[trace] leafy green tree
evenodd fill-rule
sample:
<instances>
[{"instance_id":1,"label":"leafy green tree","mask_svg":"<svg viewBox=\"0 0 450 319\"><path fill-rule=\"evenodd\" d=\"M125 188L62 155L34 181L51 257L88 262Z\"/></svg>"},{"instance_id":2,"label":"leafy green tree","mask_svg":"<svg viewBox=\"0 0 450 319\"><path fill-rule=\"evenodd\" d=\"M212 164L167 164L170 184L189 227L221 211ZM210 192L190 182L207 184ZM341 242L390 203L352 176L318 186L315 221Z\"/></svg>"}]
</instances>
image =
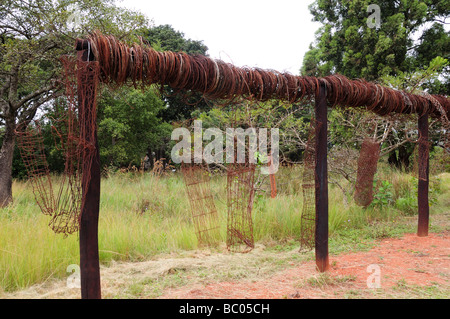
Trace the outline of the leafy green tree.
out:
<instances>
[{"instance_id":1,"label":"leafy green tree","mask_svg":"<svg viewBox=\"0 0 450 319\"><path fill-rule=\"evenodd\" d=\"M190 39L186 39L184 32L177 31L170 25L165 25L161 25L155 26L150 28L144 32L144 39L148 41L151 45L159 48L162 50L168 50L176 52L185 52L189 54L200 54L205 55L208 49L206 45L204 45L202 41L198 41Z\"/></svg>"},{"instance_id":2,"label":"leafy green tree","mask_svg":"<svg viewBox=\"0 0 450 319\"><path fill-rule=\"evenodd\" d=\"M436 94L448 94L450 82L449 78L450 70L445 61L450 57L450 34L444 27L449 16L448 0L400 0L396 1L380 0L317 0L309 7L314 20L323 23L316 33L316 40L305 55L301 71L303 75L323 76L340 73L350 78L364 78L370 81L380 81L389 86L412 91L420 89ZM342 122L330 124L331 137L336 139L333 144L345 143L344 141L359 123L367 122L368 114L360 112L356 113L348 110L332 110L330 120L343 119L349 125L345 128ZM388 137L390 146L398 144L398 152L393 148L390 154L390 162L398 166L402 162L408 164L414 145L397 141L402 134L395 137L391 133ZM372 12L368 5L379 5L380 23L377 27L367 22ZM356 145L354 138L352 144Z\"/></svg>"},{"instance_id":3,"label":"leafy green tree","mask_svg":"<svg viewBox=\"0 0 450 319\"><path fill-rule=\"evenodd\" d=\"M4 206L12 201L12 166L15 143L15 132L18 123L29 123L34 117L38 109L42 106L49 103L63 91L57 78L62 74L59 59L62 54L73 53L73 47L75 38L95 29L118 36L131 35L134 30L148 27L148 21L142 14L115 6L114 0L53 0L1 0L0 5L0 125L2 137L2 142L0 150L0 206Z\"/></svg>"},{"instance_id":4,"label":"leafy green tree","mask_svg":"<svg viewBox=\"0 0 450 319\"><path fill-rule=\"evenodd\" d=\"M420 1L416 0L404 1L376 0L318 0L309 6L315 21L321 22L323 26L316 32L316 42L306 54L302 68L302 74L323 76L333 73L339 73L352 78L364 78L370 81L376 80L385 75L395 75L401 72L410 72L426 66L437 56L448 57L449 51L450 34L442 27L448 17L448 0L432 1L434 0ZM379 27L370 27L367 23L371 12L366 9L373 3L379 6L381 19Z\"/></svg>"},{"instance_id":5,"label":"leafy green tree","mask_svg":"<svg viewBox=\"0 0 450 319\"><path fill-rule=\"evenodd\" d=\"M99 102L98 120L99 126L98 131L101 162L104 165L118 167L129 166L134 165L139 166L143 157L147 154L149 148L154 149L158 148L165 140L170 140L171 125L162 121L157 115L164 107L164 103L153 90L149 89L143 91L132 88L123 87L115 91L105 91Z\"/></svg>"}]
</instances>

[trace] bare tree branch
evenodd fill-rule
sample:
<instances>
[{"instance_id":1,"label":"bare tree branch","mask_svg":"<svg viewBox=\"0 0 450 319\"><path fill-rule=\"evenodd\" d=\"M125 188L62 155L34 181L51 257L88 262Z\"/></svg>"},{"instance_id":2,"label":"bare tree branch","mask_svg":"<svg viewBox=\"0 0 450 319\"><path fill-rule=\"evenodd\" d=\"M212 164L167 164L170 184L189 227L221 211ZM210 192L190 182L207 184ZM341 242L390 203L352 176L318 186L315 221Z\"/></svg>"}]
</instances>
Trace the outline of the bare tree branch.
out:
<instances>
[{"instance_id":1,"label":"bare tree branch","mask_svg":"<svg viewBox=\"0 0 450 319\"><path fill-rule=\"evenodd\" d=\"M31 93L24 97L18 102L13 104L13 107L15 111L37 97L56 88L56 85L52 84L38 90Z\"/></svg>"}]
</instances>

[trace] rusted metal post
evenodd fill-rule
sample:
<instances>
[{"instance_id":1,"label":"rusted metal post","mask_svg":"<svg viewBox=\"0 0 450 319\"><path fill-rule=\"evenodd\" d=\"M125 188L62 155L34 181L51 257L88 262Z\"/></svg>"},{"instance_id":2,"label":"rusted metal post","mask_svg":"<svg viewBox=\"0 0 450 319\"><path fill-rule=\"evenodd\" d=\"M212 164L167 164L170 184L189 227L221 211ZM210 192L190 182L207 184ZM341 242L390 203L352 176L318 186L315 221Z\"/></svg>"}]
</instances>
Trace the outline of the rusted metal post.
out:
<instances>
[{"instance_id":1,"label":"rusted metal post","mask_svg":"<svg viewBox=\"0 0 450 319\"><path fill-rule=\"evenodd\" d=\"M418 125L419 136L418 157L418 228L417 235L420 237L428 236L429 220L429 200L428 196L429 186L429 154L428 131L428 114L423 114L425 115L419 116Z\"/></svg>"},{"instance_id":2,"label":"rusted metal post","mask_svg":"<svg viewBox=\"0 0 450 319\"><path fill-rule=\"evenodd\" d=\"M85 118L80 123L88 133L86 137L88 143L95 146L91 164L84 161L82 170L89 169L91 174L83 174L82 190L85 201L82 208L79 235L80 259L81 299L101 299L100 275L98 241L98 225L99 213L100 191L100 165L96 126L89 125L92 123L91 118ZM95 95L95 91L85 89L92 84L85 81L81 81L82 77L79 67L77 76L78 82L77 88L78 92L78 102L85 105L79 105L80 109L91 109L94 107ZM87 41L83 40L77 40L76 48L79 61L92 61L93 56L88 53ZM85 112L87 117L95 115L91 112ZM89 80L96 81L95 77L87 76ZM85 178L90 175L89 183L85 183Z\"/></svg>"},{"instance_id":3,"label":"rusted metal post","mask_svg":"<svg viewBox=\"0 0 450 319\"><path fill-rule=\"evenodd\" d=\"M273 163L273 159L271 155L269 158L269 174L271 190L271 198L276 198L277 194L276 181L275 175L273 171L273 169L271 169Z\"/></svg>"},{"instance_id":4,"label":"rusted metal post","mask_svg":"<svg viewBox=\"0 0 450 319\"><path fill-rule=\"evenodd\" d=\"M328 189L327 166L327 110L326 87L325 82L320 81L319 88L315 98L316 135L315 151L316 151L315 182L316 221L315 236L315 248L316 264L319 271L324 272L329 269L328 242Z\"/></svg>"}]
</instances>

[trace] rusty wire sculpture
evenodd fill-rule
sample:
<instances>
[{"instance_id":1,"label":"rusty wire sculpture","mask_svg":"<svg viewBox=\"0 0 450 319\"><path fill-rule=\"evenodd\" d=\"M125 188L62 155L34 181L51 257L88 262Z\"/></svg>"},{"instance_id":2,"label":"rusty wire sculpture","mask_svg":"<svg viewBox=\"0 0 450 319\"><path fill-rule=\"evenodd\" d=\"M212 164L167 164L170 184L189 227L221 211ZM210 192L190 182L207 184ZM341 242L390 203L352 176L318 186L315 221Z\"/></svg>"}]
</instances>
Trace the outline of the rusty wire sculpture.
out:
<instances>
[{"instance_id":1,"label":"rusty wire sculpture","mask_svg":"<svg viewBox=\"0 0 450 319\"><path fill-rule=\"evenodd\" d=\"M440 142L441 142L445 152L450 156L450 119L449 121L450 114L450 110L447 109L442 105L440 100L434 96L426 92L421 92L419 93L431 102L434 106L434 107L440 111L440 122L442 126L441 129L442 134L441 135ZM425 141L418 141L419 143Z\"/></svg>"},{"instance_id":2,"label":"rusty wire sculpture","mask_svg":"<svg viewBox=\"0 0 450 319\"><path fill-rule=\"evenodd\" d=\"M181 169L186 188L187 195L191 206L191 214L197 238L200 245L216 245L220 239L220 232L218 215L210 185L210 174L202 164L186 164L182 163Z\"/></svg>"},{"instance_id":3,"label":"rusty wire sculpture","mask_svg":"<svg viewBox=\"0 0 450 319\"><path fill-rule=\"evenodd\" d=\"M79 123L84 123L88 113L96 114L96 108L83 109L79 104L84 106L83 99L97 97L97 81L91 80L98 77L98 62L83 62L64 56L61 60L64 71L64 82L66 93L66 104L67 109L65 115L58 119L52 119L52 133L57 149L61 150L65 159L65 168L58 185L53 184L50 177L50 173L44 148L40 122L36 120L34 126L23 129L20 124L16 132L18 145L37 203L43 214L51 216L49 226L56 233L61 233L66 236L78 231L84 199L82 192L83 184L86 188L90 180L90 167L92 163L92 154L95 146L87 142L88 135L93 133L96 128L95 118L89 123L90 129L86 129ZM77 89L77 83L84 87Z\"/></svg>"},{"instance_id":4,"label":"rusty wire sculpture","mask_svg":"<svg viewBox=\"0 0 450 319\"><path fill-rule=\"evenodd\" d=\"M78 186L79 177L76 171L72 170L78 163L75 157L69 156L71 151L68 146L66 150L66 174L64 174L59 182L59 187L52 183L46 157L44 150L43 137L40 124L37 121L34 126L26 129L17 134L17 142L29 179L37 204L44 215L52 216L49 224L50 228L56 233L61 233L67 235L77 231L79 224L79 207L81 196L81 190Z\"/></svg>"},{"instance_id":5,"label":"rusty wire sculpture","mask_svg":"<svg viewBox=\"0 0 450 319\"><path fill-rule=\"evenodd\" d=\"M253 224L252 217L252 213L255 191L254 185L255 169L255 164L240 164L236 163L229 166L227 172L227 237L226 242L228 250L235 252L248 252L254 248Z\"/></svg>"},{"instance_id":6,"label":"rusty wire sculpture","mask_svg":"<svg viewBox=\"0 0 450 319\"><path fill-rule=\"evenodd\" d=\"M69 126L65 143L66 173L73 178L64 192L68 197L54 195L51 186L45 188L44 184L50 185L42 144L38 129L33 132L22 130L18 137L35 191L42 210L57 219L55 229L67 234L74 231L71 226L77 219L80 230L80 254L81 292L82 298L101 298L98 244L98 224L100 193L100 172L96 120L97 84L101 82L111 85L131 85L143 87L158 83L163 91L166 85L182 94L200 93L206 99L230 101L240 98L263 101L274 99L295 103L307 98L315 100L315 111L317 123L315 127L315 183L316 227L315 234L316 264L321 272L329 269L328 254L328 198L326 157L327 153L327 122L326 115L328 107L343 107L364 108L382 116L394 113L419 115L419 149L422 167L418 190L419 236L426 236L428 229L428 153L425 149L428 145L428 117L439 118L444 129L444 145L448 148L449 135L450 99L441 95L419 95L392 89L360 79L351 80L341 75L332 75L320 78L295 75L257 68L239 67L201 55L191 55L181 52L158 52L145 44L126 45L112 36L106 36L94 31L85 40L77 39L78 60L70 70L72 75L77 74L76 97L74 89L67 92L69 100L75 100L72 117L78 126ZM232 168L227 174L227 189L228 209L242 213L237 215L229 214L227 244L230 249L248 250L254 247L253 230L251 215L254 193L254 166ZM77 208L70 213L53 200L53 198L70 198L65 202ZM82 190L81 200L77 194L80 185Z\"/></svg>"},{"instance_id":7,"label":"rusty wire sculpture","mask_svg":"<svg viewBox=\"0 0 450 319\"><path fill-rule=\"evenodd\" d=\"M374 139L370 137L366 137L363 142L360 150L360 154L358 160L357 176L355 186L355 190L354 197L355 203L361 206L366 207L372 203L373 197L373 183L375 174L377 169L377 165L380 153L380 143Z\"/></svg>"},{"instance_id":8,"label":"rusty wire sculpture","mask_svg":"<svg viewBox=\"0 0 450 319\"><path fill-rule=\"evenodd\" d=\"M277 99L295 103L306 97L313 97L318 90L319 82L324 82L327 87L327 99L330 106L355 107L365 107L376 114L383 115L391 113L402 113L407 114L416 113L420 115L426 113L439 118L445 112L448 119L450 110L450 102L446 96L437 95L431 97L443 107L439 107L427 97L396 90L362 80L351 80L341 75L332 75L321 78L294 75L256 68L240 67L201 55L188 55L182 52L173 52L169 51L159 52L148 46L135 44L130 47L111 36L106 36L94 31L88 38L93 54L100 63L101 80L106 83L114 83L119 85L127 83L146 86L157 83L163 85L168 85L176 90L201 92L206 99L217 99L232 100L240 96L261 101Z\"/></svg>"},{"instance_id":9,"label":"rusty wire sculpture","mask_svg":"<svg viewBox=\"0 0 450 319\"><path fill-rule=\"evenodd\" d=\"M64 195L50 195L54 191L49 182L48 175L38 130L34 132L24 130L18 133L18 144L22 149L31 180L43 211L61 220L74 215L58 208L66 197L66 202L75 201L71 205L79 212L75 218L79 220L84 202L84 194L79 198L80 187L86 189L89 184L93 155L96 148L92 143L96 129L96 110L97 82L101 82L112 85L128 84L141 87L158 84L163 88L166 84L181 93L198 92L206 99L234 101L238 97L262 101L276 99L294 103L307 98L315 98L321 84L327 88L326 98L329 106L364 108L382 116L392 113L416 114L420 116L427 114L442 121L445 147L449 149L449 134L450 101L446 96L425 94L420 95L396 90L360 79L351 80L341 75L332 75L320 78L294 75L266 69L240 67L204 56L169 51L159 52L142 43L127 45L113 37L93 31L84 41L88 43L89 53L94 58L86 62L81 61L69 63L63 60L72 80L68 81L66 76L66 86L69 103L69 116L73 122L68 123L67 135L58 133L65 138L66 172L69 177ZM54 227L65 233L73 232L76 227L62 225ZM88 109L84 109L84 105L92 105ZM90 103L84 103L84 99L89 99ZM78 78L72 78L78 73Z\"/></svg>"},{"instance_id":10,"label":"rusty wire sculpture","mask_svg":"<svg viewBox=\"0 0 450 319\"><path fill-rule=\"evenodd\" d=\"M304 154L302 181L302 192L303 202L301 219L300 242L300 249L301 251L313 249L315 242L314 233L315 235L315 220L316 216L315 207L315 188L316 184L315 165L315 141L316 121L312 117L310 124L308 138Z\"/></svg>"}]
</instances>

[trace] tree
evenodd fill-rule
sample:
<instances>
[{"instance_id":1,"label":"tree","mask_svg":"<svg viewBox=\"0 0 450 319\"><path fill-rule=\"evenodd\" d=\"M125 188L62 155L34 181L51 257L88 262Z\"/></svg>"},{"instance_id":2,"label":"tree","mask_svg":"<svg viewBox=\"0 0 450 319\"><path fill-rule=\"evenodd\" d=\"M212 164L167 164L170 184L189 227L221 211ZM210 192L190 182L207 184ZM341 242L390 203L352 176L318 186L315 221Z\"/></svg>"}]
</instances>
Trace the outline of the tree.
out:
<instances>
[{"instance_id":1,"label":"tree","mask_svg":"<svg viewBox=\"0 0 450 319\"><path fill-rule=\"evenodd\" d=\"M139 167L142 158L147 152L149 148L155 149L163 144L162 139L170 140L171 125L162 121L156 114L164 107L164 103L155 93L152 89L147 89L143 91L127 87L123 87L115 91L107 90L103 93L99 102L98 120L99 126L98 132L101 162L104 165L117 167L134 165Z\"/></svg>"},{"instance_id":2,"label":"tree","mask_svg":"<svg viewBox=\"0 0 450 319\"><path fill-rule=\"evenodd\" d=\"M449 50L450 33L445 31L442 25L448 17L448 0L409 1L369 0L343 1L331 0L318 0L309 6L314 20L324 24L316 33L316 42L306 54L301 72L306 75L316 75L323 76L332 73L340 73L351 78L361 77L371 81L376 80L385 75L395 75L399 72L410 72L426 66L437 56L448 57ZM379 6L381 19L379 28L371 27L366 23L369 18L368 8L372 3ZM439 39L437 46L430 41ZM420 39L415 41L415 36Z\"/></svg>"},{"instance_id":3,"label":"tree","mask_svg":"<svg viewBox=\"0 0 450 319\"><path fill-rule=\"evenodd\" d=\"M411 90L420 88L434 94L448 94L450 82L450 68L438 57L449 58L450 34L443 26L448 18L448 0L407 1L369 0L343 1L331 0L317 0L309 6L314 20L324 24L316 33L316 40L305 55L301 71L303 75L322 76L339 73L351 78L364 78L370 81L379 81L399 89L406 89L413 81L407 80L407 76L420 77L431 70L441 76L424 76ZM390 155L390 162L398 166L400 162L407 163L414 147L406 141L398 141L402 134L395 137L391 133L387 139L392 145L398 143L399 153L392 149ZM371 13L369 5L374 4L379 5L381 21L379 27L372 27L367 22ZM353 119L353 123L364 123L364 113L359 113ZM394 82L395 77L403 79L402 83ZM337 125L340 134L348 134ZM352 112L342 111L347 114Z\"/></svg>"},{"instance_id":4,"label":"tree","mask_svg":"<svg viewBox=\"0 0 450 319\"><path fill-rule=\"evenodd\" d=\"M144 32L144 37L151 45L161 49L162 50L168 50L176 52L185 52L189 54L200 54L205 55L208 49L206 45L204 45L202 41L198 41L190 39L186 39L184 33L176 30L171 26L166 24L152 27Z\"/></svg>"},{"instance_id":5,"label":"tree","mask_svg":"<svg viewBox=\"0 0 450 319\"><path fill-rule=\"evenodd\" d=\"M2 138L2 144L0 150L0 207L5 206L12 201L12 179L11 175L13 155L15 143L15 131L20 123L24 124L21 128L25 127L34 117L41 106L49 102L61 93L61 86L58 80L61 73L59 59L62 54L72 53L75 38L95 29L122 37L129 34L136 29L149 27L147 19L141 14L115 6L113 0L84 0L80 1L70 0L1 0L0 5L0 123Z\"/></svg>"}]
</instances>

